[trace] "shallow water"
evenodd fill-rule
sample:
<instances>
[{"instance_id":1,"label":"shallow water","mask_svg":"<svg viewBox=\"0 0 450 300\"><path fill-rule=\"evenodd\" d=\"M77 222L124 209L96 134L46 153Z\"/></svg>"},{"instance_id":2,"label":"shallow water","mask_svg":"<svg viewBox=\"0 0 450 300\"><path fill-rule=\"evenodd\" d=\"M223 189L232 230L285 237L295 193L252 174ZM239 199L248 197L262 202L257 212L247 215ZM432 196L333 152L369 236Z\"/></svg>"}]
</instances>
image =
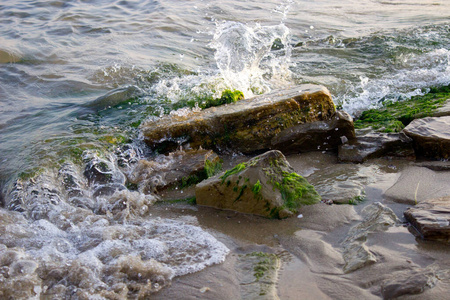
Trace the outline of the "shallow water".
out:
<instances>
[{"instance_id":1,"label":"shallow water","mask_svg":"<svg viewBox=\"0 0 450 300\"><path fill-rule=\"evenodd\" d=\"M228 249L199 227L166 219L154 220L151 212L154 199L137 191L127 191L126 179L136 161L151 154L141 141L137 127L142 120L170 112L177 103L190 99L217 96L225 89L241 89L247 97L294 84L317 83L328 87L336 103L355 116L363 109L374 106L385 100L398 100L422 93L429 87L450 84L450 3L446 1L328 1L203 1L130 1L74 0L70 1L3 1L0 6L0 177L2 216L12 218L0 226L12 234L2 236L0 253L14 256L26 261L33 293L69 293L80 281L56 283L53 291L35 275L46 263L58 257L60 272L68 272L64 265L90 272L96 285L83 288L85 293L95 294L128 271L119 268L123 254L117 253L112 261L97 255L99 245L112 241L107 251L113 251L119 242L133 250L134 256L149 260L136 262L144 271L162 275L149 286L138 278L134 282L144 294L166 285L174 277L223 260ZM193 232L205 238L205 245L195 248L196 239L187 237L172 253L183 256L184 247L194 247L195 251L177 262L168 261L156 252L147 257L135 253L156 243L171 244L173 235ZM164 228L160 234L145 233L138 242L132 234L126 241L108 235L113 230L134 232L137 226ZM88 266L84 255L96 256L97 266ZM63 245L50 251L46 243ZM123 286L114 291L119 294L127 289Z\"/></svg>"}]
</instances>

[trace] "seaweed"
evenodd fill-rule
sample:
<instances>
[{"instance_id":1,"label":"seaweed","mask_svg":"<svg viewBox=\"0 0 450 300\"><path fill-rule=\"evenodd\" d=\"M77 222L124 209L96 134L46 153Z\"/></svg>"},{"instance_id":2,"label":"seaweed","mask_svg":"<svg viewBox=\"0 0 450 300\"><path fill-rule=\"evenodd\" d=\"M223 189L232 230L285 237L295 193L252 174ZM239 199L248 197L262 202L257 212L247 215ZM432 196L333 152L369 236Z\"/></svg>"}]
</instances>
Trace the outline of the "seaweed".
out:
<instances>
[{"instance_id":1,"label":"seaweed","mask_svg":"<svg viewBox=\"0 0 450 300\"><path fill-rule=\"evenodd\" d=\"M226 171L220 178L221 180L222 178L222 184L225 182L226 178L234 174L240 173L242 171L247 167L247 164L245 163L241 163L239 164L238 164L234 167L231 169Z\"/></svg>"},{"instance_id":2,"label":"seaweed","mask_svg":"<svg viewBox=\"0 0 450 300\"><path fill-rule=\"evenodd\" d=\"M381 108L377 109L370 109L363 112L354 122L355 128L360 129L370 127L376 131L387 132L399 132L411 122L415 119L430 116L450 98L450 85L447 86L430 88L427 94L419 96L415 96L410 99L395 102L389 101L384 102Z\"/></svg>"},{"instance_id":3,"label":"seaweed","mask_svg":"<svg viewBox=\"0 0 450 300\"><path fill-rule=\"evenodd\" d=\"M272 184L278 189L279 189L281 194L284 201L284 206L291 211L295 211L301 205L309 205L314 204L320 201L320 197L312 185L311 185L301 176L293 172L291 173L283 171L282 175L283 177L280 183L279 182L272 180Z\"/></svg>"}]
</instances>

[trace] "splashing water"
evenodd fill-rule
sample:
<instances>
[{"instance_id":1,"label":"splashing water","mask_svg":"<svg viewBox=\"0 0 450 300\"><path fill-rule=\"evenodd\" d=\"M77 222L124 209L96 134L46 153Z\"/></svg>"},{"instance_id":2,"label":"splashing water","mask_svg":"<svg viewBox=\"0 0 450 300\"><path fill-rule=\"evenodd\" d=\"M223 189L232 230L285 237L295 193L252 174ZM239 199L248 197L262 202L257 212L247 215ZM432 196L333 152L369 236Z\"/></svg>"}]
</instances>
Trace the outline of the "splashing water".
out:
<instances>
[{"instance_id":1,"label":"splashing water","mask_svg":"<svg viewBox=\"0 0 450 300\"><path fill-rule=\"evenodd\" d=\"M382 105L383 101L395 101L409 98L418 95L423 95L430 86L439 86L448 84L450 81L450 51L446 49L437 49L424 54L412 54L406 55L400 54L397 60L401 60L401 69L395 73L378 78L370 79L365 76L360 76L360 81L359 85L353 85L351 91L343 95L339 95L336 101L341 104L344 110L353 115L358 115L359 112L369 108L376 108Z\"/></svg>"},{"instance_id":2,"label":"splashing water","mask_svg":"<svg viewBox=\"0 0 450 300\"><path fill-rule=\"evenodd\" d=\"M218 24L211 47L215 50L215 59L220 73L228 87L242 91L246 97L264 93L270 91L272 85L286 84L290 78L290 72L288 68L290 63L289 28L282 24L271 26L262 26L258 23L252 27L243 23L226 21Z\"/></svg>"}]
</instances>

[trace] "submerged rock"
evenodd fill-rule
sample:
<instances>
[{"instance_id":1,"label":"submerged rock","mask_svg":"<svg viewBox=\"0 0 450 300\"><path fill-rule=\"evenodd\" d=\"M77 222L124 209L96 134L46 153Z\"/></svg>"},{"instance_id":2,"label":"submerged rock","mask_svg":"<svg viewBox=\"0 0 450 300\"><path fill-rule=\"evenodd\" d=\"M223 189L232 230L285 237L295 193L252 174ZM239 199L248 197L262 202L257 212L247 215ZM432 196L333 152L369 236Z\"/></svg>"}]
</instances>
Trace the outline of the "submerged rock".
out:
<instances>
[{"instance_id":1,"label":"submerged rock","mask_svg":"<svg viewBox=\"0 0 450 300\"><path fill-rule=\"evenodd\" d=\"M239 164L232 169L208 179L198 184L195 191L197 204L259 215L271 218L285 218L293 215L298 209L302 205L314 204L319 202L321 198L314 188L302 177L295 173L293 169L286 160L283 154L280 151L274 150L265 153L250 160L248 162Z\"/></svg>"},{"instance_id":2,"label":"submerged rock","mask_svg":"<svg viewBox=\"0 0 450 300\"><path fill-rule=\"evenodd\" d=\"M413 207L407 209L404 213L405 218L413 225L424 239L428 239L450 241L450 196L427 200L420 203Z\"/></svg>"},{"instance_id":3,"label":"submerged rock","mask_svg":"<svg viewBox=\"0 0 450 300\"><path fill-rule=\"evenodd\" d=\"M325 87L313 85L302 85L288 90L274 92L239 101L225 106L214 107L200 111L189 111L184 114L173 114L157 120L148 121L141 126L145 142L152 148L169 149L179 145L190 144L192 148L202 147L208 149L230 149L247 153L273 148L272 139L286 129L301 124L313 122L330 120L335 113L335 106L328 91ZM320 145L311 146L315 148ZM321 146L324 141L320 141Z\"/></svg>"},{"instance_id":4,"label":"submerged rock","mask_svg":"<svg viewBox=\"0 0 450 300\"><path fill-rule=\"evenodd\" d=\"M340 162L348 162L361 163L369 159L384 156L415 158L414 150L412 146L412 140L403 133L384 133L370 132L372 133L365 134L357 138L339 146L338 157Z\"/></svg>"},{"instance_id":5,"label":"submerged rock","mask_svg":"<svg viewBox=\"0 0 450 300\"><path fill-rule=\"evenodd\" d=\"M420 269L414 270L400 271L392 274L391 278L390 278L382 283L381 292L384 299L393 299L401 296L406 295L418 294L423 292L427 289L432 288L435 286L438 279L436 275L432 270Z\"/></svg>"},{"instance_id":6,"label":"submerged rock","mask_svg":"<svg viewBox=\"0 0 450 300\"><path fill-rule=\"evenodd\" d=\"M344 250L343 255L345 262L343 269L345 273L350 273L365 266L378 262L374 254L373 254L365 243L368 240L368 233L384 231L399 223L399 220L393 211L389 208L378 202L368 206L362 211L364 219L349 230L347 238L344 240L343 245Z\"/></svg>"},{"instance_id":7,"label":"submerged rock","mask_svg":"<svg viewBox=\"0 0 450 300\"><path fill-rule=\"evenodd\" d=\"M220 159L213 151L200 149L198 150L191 150L185 151L181 150L169 153L168 155L160 155L151 161L147 160L140 160L132 171L128 175L129 184L136 185L138 189L147 194L149 193L160 192L168 188L178 186L183 187L197 183L213 175L221 169Z\"/></svg>"},{"instance_id":8,"label":"submerged rock","mask_svg":"<svg viewBox=\"0 0 450 300\"><path fill-rule=\"evenodd\" d=\"M277 299L277 278L280 265L280 259L276 254L263 252L253 252L244 255L240 255L235 267L238 275L241 279L240 287L242 299Z\"/></svg>"},{"instance_id":9,"label":"submerged rock","mask_svg":"<svg viewBox=\"0 0 450 300\"><path fill-rule=\"evenodd\" d=\"M414 205L426 200L450 195L450 187L449 183L450 173L449 171L434 171L428 168L422 167L406 167L402 172L396 183L383 194L388 198L396 202Z\"/></svg>"},{"instance_id":10,"label":"submerged rock","mask_svg":"<svg viewBox=\"0 0 450 300\"><path fill-rule=\"evenodd\" d=\"M337 111L335 115L331 118L332 119L301 124L287 128L275 136L271 141L271 148L280 150L284 153L296 153L321 150L319 151L335 150L339 145L355 138L355 132L352 117L344 111Z\"/></svg>"},{"instance_id":11,"label":"submerged rock","mask_svg":"<svg viewBox=\"0 0 450 300\"><path fill-rule=\"evenodd\" d=\"M450 157L450 116L443 117L429 117L412 121L403 131L406 134L414 140L414 147L418 155L438 159L442 158L446 159Z\"/></svg>"}]
</instances>

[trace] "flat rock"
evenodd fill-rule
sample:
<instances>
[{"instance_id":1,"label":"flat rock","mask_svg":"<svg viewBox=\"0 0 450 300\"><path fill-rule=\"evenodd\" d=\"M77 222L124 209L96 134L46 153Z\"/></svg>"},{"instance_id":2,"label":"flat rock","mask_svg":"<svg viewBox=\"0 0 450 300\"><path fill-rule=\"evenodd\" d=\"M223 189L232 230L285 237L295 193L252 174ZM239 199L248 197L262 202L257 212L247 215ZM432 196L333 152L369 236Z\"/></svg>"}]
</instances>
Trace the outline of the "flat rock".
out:
<instances>
[{"instance_id":1,"label":"flat rock","mask_svg":"<svg viewBox=\"0 0 450 300\"><path fill-rule=\"evenodd\" d=\"M414 120L402 131L407 135L413 139L415 148L417 155L438 159L442 158L446 159L450 157L450 116L446 116L442 117L428 117L426 118Z\"/></svg>"},{"instance_id":2,"label":"flat rock","mask_svg":"<svg viewBox=\"0 0 450 300\"><path fill-rule=\"evenodd\" d=\"M347 162L362 163L368 159L381 157L384 156L398 157L415 158L414 151L412 144L412 139L401 133L382 133L373 132L356 137L357 138L339 146L338 153L338 159L342 162Z\"/></svg>"},{"instance_id":3,"label":"flat rock","mask_svg":"<svg viewBox=\"0 0 450 300\"><path fill-rule=\"evenodd\" d=\"M301 124L313 122L330 120L335 113L335 106L327 89L323 86L311 85L301 85L293 88L281 91L277 91L247 99L241 100L231 104L206 109L199 111L186 111L182 114L174 114L155 120L145 122L141 127L145 142L152 148L170 148L174 146L188 144L193 148L197 148L201 146L206 149L230 149L247 153L273 148L271 141L274 137L285 129Z\"/></svg>"},{"instance_id":4,"label":"flat rock","mask_svg":"<svg viewBox=\"0 0 450 300\"><path fill-rule=\"evenodd\" d=\"M348 113L341 111L337 111L335 115L329 120L319 121L301 124L285 129L275 136L271 141L271 149L278 149L284 153L296 153L314 151L323 151L334 150L344 142L355 138L355 131L352 117Z\"/></svg>"},{"instance_id":5,"label":"flat rock","mask_svg":"<svg viewBox=\"0 0 450 300\"><path fill-rule=\"evenodd\" d=\"M450 99L447 99L445 103L439 108L436 111L433 115L435 117L450 116Z\"/></svg>"},{"instance_id":6,"label":"flat rock","mask_svg":"<svg viewBox=\"0 0 450 300\"><path fill-rule=\"evenodd\" d=\"M343 256L345 263L343 270L346 274L377 262L375 255L370 250L366 244L369 233L385 231L389 229L390 227L398 224L399 220L393 211L389 208L378 202L364 208L362 212L363 220L359 223L351 228L348 233L346 238L343 242Z\"/></svg>"},{"instance_id":7,"label":"flat rock","mask_svg":"<svg viewBox=\"0 0 450 300\"><path fill-rule=\"evenodd\" d=\"M429 239L450 241L450 196L444 197L424 201L413 207L407 209L404 213L405 217L418 231L424 239Z\"/></svg>"},{"instance_id":8,"label":"flat rock","mask_svg":"<svg viewBox=\"0 0 450 300\"><path fill-rule=\"evenodd\" d=\"M408 295L419 294L423 292L427 289L431 288L435 286L438 279L436 275L432 270L420 269L414 270L400 271L392 274L391 278L383 282L381 288L381 292L384 299L392 299L397 298L404 295Z\"/></svg>"},{"instance_id":9,"label":"flat rock","mask_svg":"<svg viewBox=\"0 0 450 300\"><path fill-rule=\"evenodd\" d=\"M222 209L226 209L259 215L271 218L285 218L291 216L296 213L301 205L314 204L320 202L320 197L313 187L302 177L294 172L293 168L289 164L282 153L276 150L272 150L261 155L257 156L245 163L239 164L232 169L205 180L198 184L195 191L197 204Z\"/></svg>"},{"instance_id":10,"label":"flat rock","mask_svg":"<svg viewBox=\"0 0 450 300\"><path fill-rule=\"evenodd\" d=\"M396 183L385 192L385 196L396 202L413 205L429 199L446 196L450 195L450 171L441 171L437 172L425 167L406 167L402 172Z\"/></svg>"}]
</instances>

